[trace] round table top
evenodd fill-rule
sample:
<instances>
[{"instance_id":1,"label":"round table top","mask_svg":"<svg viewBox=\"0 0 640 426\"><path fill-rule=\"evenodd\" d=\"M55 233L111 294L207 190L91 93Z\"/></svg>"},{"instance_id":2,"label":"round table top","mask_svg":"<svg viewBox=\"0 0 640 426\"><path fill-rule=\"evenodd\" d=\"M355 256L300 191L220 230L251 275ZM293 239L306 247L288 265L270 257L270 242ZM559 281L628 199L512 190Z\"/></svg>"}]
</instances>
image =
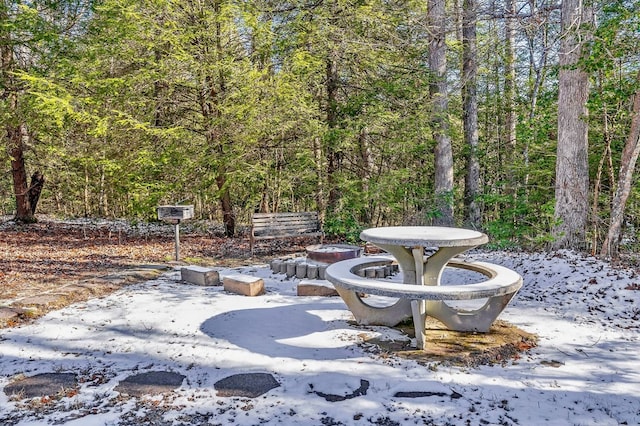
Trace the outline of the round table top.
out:
<instances>
[{"instance_id":1,"label":"round table top","mask_svg":"<svg viewBox=\"0 0 640 426\"><path fill-rule=\"evenodd\" d=\"M486 234L472 230L460 228L432 226L395 226L391 227L381 227L365 229L360 233L360 239L373 243L411 247L423 246L450 247L465 246L474 247L488 242L488 237Z\"/></svg>"}]
</instances>

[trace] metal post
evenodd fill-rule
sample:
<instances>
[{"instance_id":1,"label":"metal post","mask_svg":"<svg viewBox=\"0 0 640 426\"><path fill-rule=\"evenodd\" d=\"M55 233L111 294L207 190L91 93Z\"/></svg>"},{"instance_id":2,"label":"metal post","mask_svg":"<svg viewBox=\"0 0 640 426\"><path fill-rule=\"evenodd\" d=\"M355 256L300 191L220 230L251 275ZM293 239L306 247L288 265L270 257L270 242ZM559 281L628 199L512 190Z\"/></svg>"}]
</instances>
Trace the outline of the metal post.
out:
<instances>
[{"instance_id":1,"label":"metal post","mask_svg":"<svg viewBox=\"0 0 640 426\"><path fill-rule=\"evenodd\" d=\"M175 224L175 260L178 261L180 260L179 251L180 246L179 239L179 226L180 220L177 220Z\"/></svg>"}]
</instances>

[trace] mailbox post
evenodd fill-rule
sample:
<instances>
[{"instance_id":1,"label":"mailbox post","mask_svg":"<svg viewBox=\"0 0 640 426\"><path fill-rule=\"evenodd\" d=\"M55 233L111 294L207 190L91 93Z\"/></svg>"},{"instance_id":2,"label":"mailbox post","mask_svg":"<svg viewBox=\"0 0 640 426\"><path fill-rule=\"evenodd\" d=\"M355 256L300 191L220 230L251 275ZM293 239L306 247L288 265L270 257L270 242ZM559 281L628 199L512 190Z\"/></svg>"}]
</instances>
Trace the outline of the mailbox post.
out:
<instances>
[{"instance_id":1,"label":"mailbox post","mask_svg":"<svg viewBox=\"0 0 640 426\"><path fill-rule=\"evenodd\" d=\"M170 223L174 223L175 237L175 260L180 261L179 250L179 225L182 220L193 218L194 214L194 205L166 205L157 207L158 219Z\"/></svg>"}]
</instances>

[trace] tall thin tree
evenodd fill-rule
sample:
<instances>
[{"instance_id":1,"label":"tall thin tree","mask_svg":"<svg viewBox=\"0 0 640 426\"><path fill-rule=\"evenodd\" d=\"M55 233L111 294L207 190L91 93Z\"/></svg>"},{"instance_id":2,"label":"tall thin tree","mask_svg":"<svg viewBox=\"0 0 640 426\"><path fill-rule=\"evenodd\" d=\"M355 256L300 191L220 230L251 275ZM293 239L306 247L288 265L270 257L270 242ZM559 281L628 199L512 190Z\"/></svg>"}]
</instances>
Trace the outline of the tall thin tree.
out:
<instances>
[{"instance_id":1,"label":"tall thin tree","mask_svg":"<svg viewBox=\"0 0 640 426\"><path fill-rule=\"evenodd\" d=\"M584 245L589 206L588 144L587 101L589 93L589 75L579 64L585 44L590 35L591 8L581 0L563 0L562 5L561 16L562 40L559 55L558 112L558 125L555 194L555 219L553 248L579 248Z\"/></svg>"},{"instance_id":2,"label":"tall thin tree","mask_svg":"<svg viewBox=\"0 0 640 426\"><path fill-rule=\"evenodd\" d=\"M447 68L446 59L446 17L444 0L429 0L427 14L429 37L429 56L428 61L432 79L430 87L433 134L435 142L435 186L436 207L438 214L434 221L437 224L450 226L454 224L453 191L454 187L453 172L453 157L451 139L449 134L447 80L446 75Z\"/></svg>"},{"instance_id":3,"label":"tall thin tree","mask_svg":"<svg viewBox=\"0 0 640 426\"><path fill-rule=\"evenodd\" d=\"M467 150L467 157L465 181L465 195L464 199L465 213L465 225L477 229L481 227L481 213L478 198L480 191L480 166L478 156L478 108L476 84L477 80L477 45L476 26L477 0L464 0L463 5L462 32L463 56L463 64L462 71L463 77L462 88L464 137Z\"/></svg>"}]
</instances>

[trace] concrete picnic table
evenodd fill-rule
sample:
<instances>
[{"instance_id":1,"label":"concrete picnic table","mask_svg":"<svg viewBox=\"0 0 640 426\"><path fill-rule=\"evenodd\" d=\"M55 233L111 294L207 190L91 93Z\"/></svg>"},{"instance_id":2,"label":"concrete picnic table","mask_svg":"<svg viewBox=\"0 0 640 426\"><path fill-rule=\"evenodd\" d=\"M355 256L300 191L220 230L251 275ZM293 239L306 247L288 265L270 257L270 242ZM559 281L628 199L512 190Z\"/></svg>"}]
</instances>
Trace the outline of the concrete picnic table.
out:
<instances>
[{"instance_id":1,"label":"concrete picnic table","mask_svg":"<svg viewBox=\"0 0 640 426\"><path fill-rule=\"evenodd\" d=\"M488 242L488 237L483 233L468 229L432 226L394 226L364 229L360 235L361 239L371 243L392 254L398 262L403 273L404 283L426 285L439 285L442 273L447 263L456 255ZM425 258L425 248L435 248L436 252Z\"/></svg>"},{"instance_id":2,"label":"concrete picnic table","mask_svg":"<svg viewBox=\"0 0 640 426\"><path fill-rule=\"evenodd\" d=\"M391 254L398 263L403 276L403 284L369 279L356 276L353 272L365 266L384 263L384 258L363 258L339 262L330 266L325 273L356 318L360 323L393 326L413 315L418 348L424 347L426 316L428 315L439 320L451 330L487 332L491 324L502 311L522 285L522 278L515 272L503 267L482 262L462 262L451 259L455 256L489 241L487 235L477 231L459 228L430 226L395 226L389 227L370 228L361 232L360 238L377 246ZM440 288L442 274L446 266L476 271L490 278L485 282ZM472 311L461 311L446 305L445 300L468 300L488 298L483 308ZM393 305L382 307L370 305L360 297L361 293L399 298ZM426 255L428 249L432 254Z\"/></svg>"}]
</instances>

